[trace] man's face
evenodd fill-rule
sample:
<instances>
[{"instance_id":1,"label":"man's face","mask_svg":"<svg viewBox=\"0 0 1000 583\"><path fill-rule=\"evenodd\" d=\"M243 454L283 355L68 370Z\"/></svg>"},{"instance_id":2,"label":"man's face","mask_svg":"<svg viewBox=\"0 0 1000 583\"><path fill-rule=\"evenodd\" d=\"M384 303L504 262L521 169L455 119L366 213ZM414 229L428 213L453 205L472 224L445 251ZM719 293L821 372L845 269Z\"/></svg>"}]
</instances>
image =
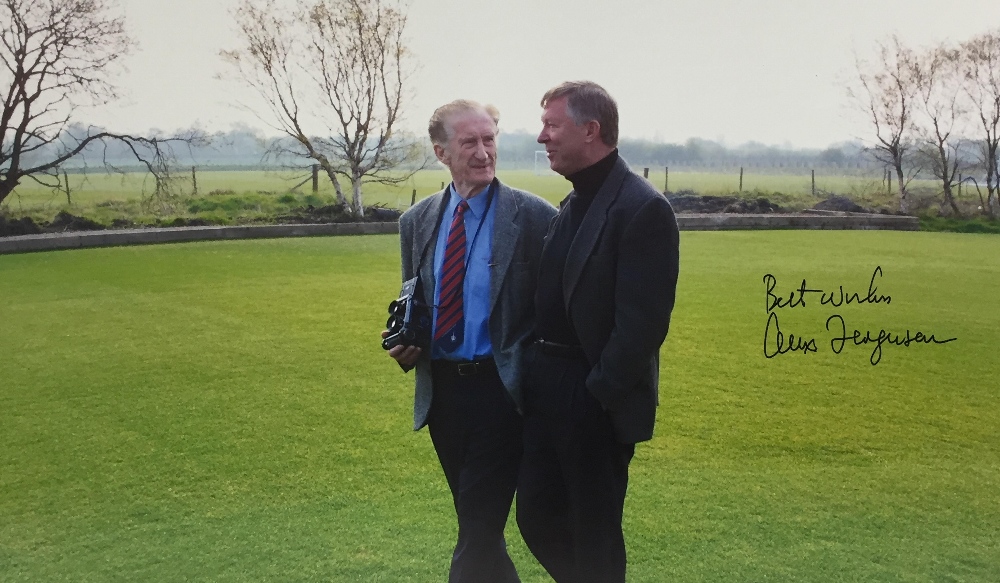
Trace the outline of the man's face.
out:
<instances>
[{"instance_id":1,"label":"man's face","mask_svg":"<svg viewBox=\"0 0 1000 583\"><path fill-rule=\"evenodd\" d=\"M467 112L455 115L450 121L451 135L445 146L435 145L434 150L439 160L449 168L455 185L463 196L476 194L491 183L495 177L496 151L496 126L492 119L484 112Z\"/></svg>"},{"instance_id":2,"label":"man's face","mask_svg":"<svg viewBox=\"0 0 1000 583\"><path fill-rule=\"evenodd\" d=\"M563 176L567 176L587 166L584 153L588 138L586 125L578 126L568 114L568 98L564 97L548 101L543 110L542 121L543 127L537 139L538 143L544 144L548 157L551 169Z\"/></svg>"}]
</instances>

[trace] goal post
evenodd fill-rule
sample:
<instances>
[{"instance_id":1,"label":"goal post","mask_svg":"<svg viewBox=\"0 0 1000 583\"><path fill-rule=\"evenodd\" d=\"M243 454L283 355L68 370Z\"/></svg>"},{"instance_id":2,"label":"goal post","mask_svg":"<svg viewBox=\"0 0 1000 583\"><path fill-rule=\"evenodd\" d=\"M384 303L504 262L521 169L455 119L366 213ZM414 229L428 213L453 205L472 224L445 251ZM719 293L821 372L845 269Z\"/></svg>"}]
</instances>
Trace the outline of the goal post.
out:
<instances>
[{"instance_id":1,"label":"goal post","mask_svg":"<svg viewBox=\"0 0 1000 583\"><path fill-rule=\"evenodd\" d=\"M549 162L546 151L540 150L535 152L534 157L534 171L535 175L551 175L556 174L550 169Z\"/></svg>"}]
</instances>

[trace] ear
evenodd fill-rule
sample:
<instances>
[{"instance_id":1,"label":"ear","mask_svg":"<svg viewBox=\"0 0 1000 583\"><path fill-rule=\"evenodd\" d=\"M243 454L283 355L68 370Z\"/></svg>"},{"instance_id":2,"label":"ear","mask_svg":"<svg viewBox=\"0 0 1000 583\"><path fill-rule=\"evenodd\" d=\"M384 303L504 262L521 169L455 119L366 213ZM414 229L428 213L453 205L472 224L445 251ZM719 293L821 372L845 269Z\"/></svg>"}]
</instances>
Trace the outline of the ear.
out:
<instances>
[{"instance_id":1,"label":"ear","mask_svg":"<svg viewBox=\"0 0 1000 583\"><path fill-rule=\"evenodd\" d=\"M445 148L443 146L436 144L433 145L434 152L437 158L440 162L446 166L448 166L449 162Z\"/></svg>"},{"instance_id":2,"label":"ear","mask_svg":"<svg viewBox=\"0 0 1000 583\"><path fill-rule=\"evenodd\" d=\"M584 124L585 133L584 138L585 142L590 143L600 139L600 123L594 119Z\"/></svg>"}]
</instances>

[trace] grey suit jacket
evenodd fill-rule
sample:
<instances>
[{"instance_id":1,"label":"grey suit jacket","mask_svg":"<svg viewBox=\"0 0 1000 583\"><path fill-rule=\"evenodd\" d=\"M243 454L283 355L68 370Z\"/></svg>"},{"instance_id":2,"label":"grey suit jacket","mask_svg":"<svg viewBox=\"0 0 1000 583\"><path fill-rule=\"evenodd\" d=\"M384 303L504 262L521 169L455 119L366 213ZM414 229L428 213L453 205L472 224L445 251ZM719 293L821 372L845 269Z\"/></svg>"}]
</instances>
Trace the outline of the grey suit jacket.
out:
<instances>
[{"instance_id":1,"label":"grey suit jacket","mask_svg":"<svg viewBox=\"0 0 1000 583\"><path fill-rule=\"evenodd\" d=\"M678 274L679 234L675 216L667 200L647 181L631 171L620 157L590 206L570 247L564 272L563 293L570 318L592 368L585 385L610 414L618 440L623 443L634 443L652 438L658 395L659 351L668 331Z\"/></svg>"},{"instance_id":2,"label":"grey suit jacket","mask_svg":"<svg viewBox=\"0 0 1000 583\"><path fill-rule=\"evenodd\" d=\"M493 205L494 219L488 325L496 363L502 381L521 411L523 407L522 390L525 342L532 332L534 323L534 295L544 236L557 209L538 196L500 184ZM441 217L447 201L447 189L420 201L400 217L400 232L402 277L405 282L419 274L426 300L433 300L436 286L433 259ZM424 350L416 365L414 412L414 431L426 425L433 394L429 350Z\"/></svg>"}]
</instances>

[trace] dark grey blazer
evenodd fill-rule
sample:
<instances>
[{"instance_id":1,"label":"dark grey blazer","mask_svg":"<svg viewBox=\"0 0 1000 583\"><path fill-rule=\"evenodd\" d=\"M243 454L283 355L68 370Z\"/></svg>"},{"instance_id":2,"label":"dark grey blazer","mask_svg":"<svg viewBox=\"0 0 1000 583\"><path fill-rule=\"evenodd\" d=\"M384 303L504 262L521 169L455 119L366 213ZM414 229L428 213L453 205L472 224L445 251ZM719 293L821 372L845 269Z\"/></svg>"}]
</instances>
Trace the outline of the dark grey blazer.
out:
<instances>
[{"instance_id":1,"label":"dark grey blazer","mask_svg":"<svg viewBox=\"0 0 1000 583\"><path fill-rule=\"evenodd\" d=\"M557 209L543 199L530 193L508 187L498 181L499 188L493 203L494 221L492 247L489 331L499 375L519 409L523 409L522 382L524 367L524 342L534 329L534 295L544 236ZM434 298L435 283L433 260L441 216L447 203L446 189L420 201L400 217L400 233L402 274L404 282L419 273L426 301ZM429 351L425 350L416 365L416 381L414 407L414 431L426 425L433 393Z\"/></svg>"},{"instance_id":2,"label":"dark grey blazer","mask_svg":"<svg viewBox=\"0 0 1000 583\"><path fill-rule=\"evenodd\" d=\"M625 444L651 439L658 400L659 351L667 333L674 301L679 259L679 235L675 216L667 200L647 181L630 170L625 161L619 158L588 210L570 247L564 272L563 291L570 318L592 367L585 385L611 415L618 440Z\"/></svg>"}]
</instances>

